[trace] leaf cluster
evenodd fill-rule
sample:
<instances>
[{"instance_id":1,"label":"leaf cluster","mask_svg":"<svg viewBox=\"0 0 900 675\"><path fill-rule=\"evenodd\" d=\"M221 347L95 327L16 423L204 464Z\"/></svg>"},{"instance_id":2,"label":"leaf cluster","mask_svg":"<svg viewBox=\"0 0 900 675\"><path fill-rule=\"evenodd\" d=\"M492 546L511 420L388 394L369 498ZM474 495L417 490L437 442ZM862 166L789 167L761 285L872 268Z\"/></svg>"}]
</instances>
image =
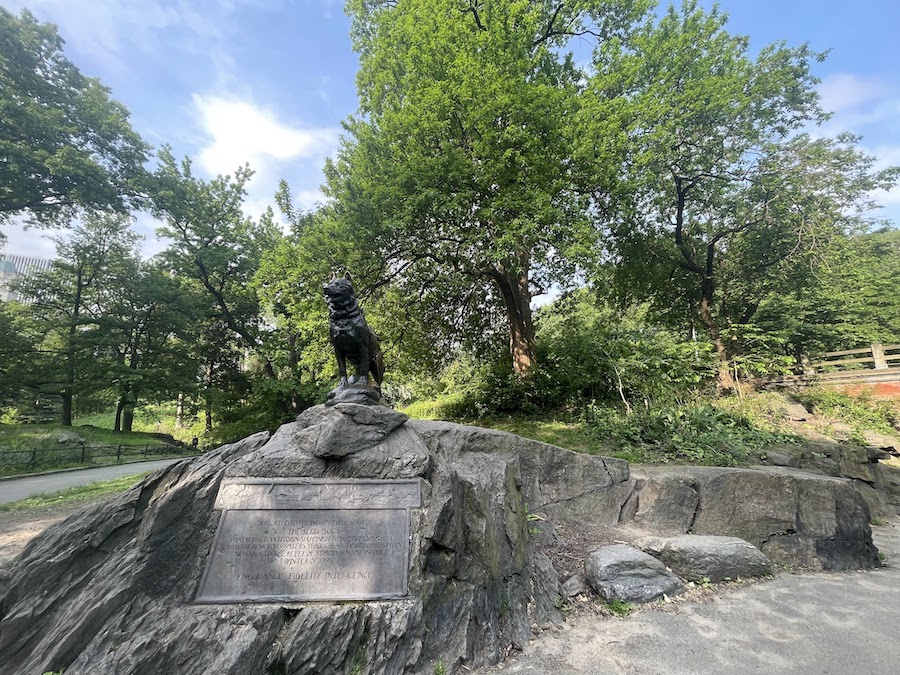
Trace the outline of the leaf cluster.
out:
<instances>
[{"instance_id":1,"label":"leaf cluster","mask_svg":"<svg viewBox=\"0 0 900 675\"><path fill-rule=\"evenodd\" d=\"M26 9L18 17L4 8L0 8L0 115L0 223L19 213L26 213L33 224L60 226L85 210L115 210L124 212L139 201L148 147L131 127L127 109L110 97L108 88L95 79L84 76L63 54L63 41L52 24L41 23Z\"/></svg>"}]
</instances>

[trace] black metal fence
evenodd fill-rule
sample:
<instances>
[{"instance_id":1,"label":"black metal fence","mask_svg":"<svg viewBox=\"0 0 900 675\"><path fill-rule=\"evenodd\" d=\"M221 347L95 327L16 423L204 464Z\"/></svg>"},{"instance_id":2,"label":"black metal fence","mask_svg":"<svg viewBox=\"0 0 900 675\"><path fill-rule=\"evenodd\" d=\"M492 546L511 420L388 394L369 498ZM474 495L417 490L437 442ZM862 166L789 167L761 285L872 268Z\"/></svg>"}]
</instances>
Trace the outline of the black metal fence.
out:
<instances>
[{"instance_id":1,"label":"black metal fence","mask_svg":"<svg viewBox=\"0 0 900 675\"><path fill-rule=\"evenodd\" d=\"M8 450L0 448L0 475L9 475L68 467L83 466L106 465L139 460L152 457L194 454L195 450L189 446L170 444L148 443L144 445L91 445L81 443L54 447L35 447L24 450Z\"/></svg>"}]
</instances>

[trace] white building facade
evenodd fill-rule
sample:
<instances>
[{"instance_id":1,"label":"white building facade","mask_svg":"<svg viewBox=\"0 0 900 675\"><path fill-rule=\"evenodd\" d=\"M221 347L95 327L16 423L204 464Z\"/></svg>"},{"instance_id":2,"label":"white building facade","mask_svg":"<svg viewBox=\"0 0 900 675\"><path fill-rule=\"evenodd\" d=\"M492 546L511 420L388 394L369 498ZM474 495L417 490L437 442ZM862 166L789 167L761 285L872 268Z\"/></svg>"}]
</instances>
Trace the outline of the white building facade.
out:
<instances>
[{"instance_id":1,"label":"white building facade","mask_svg":"<svg viewBox=\"0 0 900 675\"><path fill-rule=\"evenodd\" d=\"M28 256L0 254L0 301L20 300L17 293L10 290L9 285L13 280L30 274L44 271L50 269L52 263L51 259Z\"/></svg>"}]
</instances>

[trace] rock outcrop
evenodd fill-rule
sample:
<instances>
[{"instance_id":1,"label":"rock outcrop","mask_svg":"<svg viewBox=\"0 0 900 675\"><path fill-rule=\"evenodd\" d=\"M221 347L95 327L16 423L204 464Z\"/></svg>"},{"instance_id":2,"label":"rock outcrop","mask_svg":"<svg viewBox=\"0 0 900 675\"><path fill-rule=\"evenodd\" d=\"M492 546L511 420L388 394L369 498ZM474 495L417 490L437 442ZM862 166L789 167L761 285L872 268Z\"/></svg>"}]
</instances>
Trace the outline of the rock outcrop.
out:
<instances>
[{"instance_id":1,"label":"rock outcrop","mask_svg":"<svg viewBox=\"0 0 900 675\"><path fill-rule=\"evenodd\" d=\"M627 462L571 452L510 434L454 424L412 420L386 408L339 403L331 407L317 406L270 436L264 432L154 473L130 490L48 529L28 546L11 569L6 588L0 588L0 659L4 674L21 675L65 670L66 675L245 674L373 673L391 675L433 673L438 662L450 673L495 662L528 640L533 626L562 619L557 603L562 591L550 548L564 530L612 532L623 525L644 528L648 534L683 533L733 535L750 541L775 561L830 569L870 567L877 563L864 500L844 481L806 475L695 468L645 469L632 476ZM411 509L407 596L392 600L286 603L198 604L195 600L221 515L214 505L223 478L270 478L414 479L421 482L421 508ZM578 545L581 558L615 537Z\"/></svg>"},{"instance_id":2,"label":"rock outcrop","mask_svg":"<svg viewBox=\"0 0 900 675\"><path fill-rule=\"evenodd\" d=\"M702 534L735 536L750 542L777 564L829 570L872 568L879 564L869 525L870 511L864 500L848 481L784 468L740 469L713 467L648 467L634 472L637 480L636 490L623 512L623 518L647 530L668 534Z\"/></svg>"},{"instance_id":3,"label":"rock outcrop","mask_svg":"<svg viewBox=\"0 0 900 675\"><path fill-rule=\"evenodd\" d=\"M265 432L155 473L128 492L53 527L31 543L15 563L0 610L0 659L5 673L26 675L65 669L67 675L178 673L432 673L438 660L450 671L492 663L529 639L532 625L558 620L559 578L546 556L538 550L529 531L528 510L589 516L615 523L621 504L633 488L626 462L582 455L504 433L451 424L413 421L387 408L339 404L307 410L296 423L284 425L270 438ZM220 516L213 506L222 477L420 478L423 508L412 511L408 596L392 601L204 605L193 602Z\"/></svg>"},{"instance_id":4,"label":"rock outcrop","mask_svg":"<svg viewBox=\"0 0 900 675\"><path fill-rule=\"evenodd\" d=\"M866 431L866 440L870 445L862 446L825 440L807 442L802 445L775 445L768 449L764 458L765 463L774 466L794 468L824 475L849 479L852 485L866 501L873 516L890 517L900 514L900 468L895 464L900 453L900 440L888 435Z\"/></svg>"},{"instance_id":5,"label":"rock outcrop","mask_svg":"<svg viewBox=\"0 0 900 675\"><path fill-rule=\"evenodd\" d=\"M647 603L667 595L677 595L684 591L684 585L664 564L652 556L626 544L614 544L601 547L588 555L585 561L585 575L589 583L602 599L608 602L618 601L628 603Z\"/></svg>"},{"instance_id":6,"label":"rock outcrop","mask_svg":"<svg viewBox=\"0 0 900 675\"><path fill-rule=\"evenodd\" d=\"M681 578L691 581L701 581L718 582L740 578L764 576L773 573L771 561L754 546L742 539L735 537L704 535L682 535L675 537L649 537L639 540L636 544L640 549L659 560Z\"/></svg>"}]
</instances>

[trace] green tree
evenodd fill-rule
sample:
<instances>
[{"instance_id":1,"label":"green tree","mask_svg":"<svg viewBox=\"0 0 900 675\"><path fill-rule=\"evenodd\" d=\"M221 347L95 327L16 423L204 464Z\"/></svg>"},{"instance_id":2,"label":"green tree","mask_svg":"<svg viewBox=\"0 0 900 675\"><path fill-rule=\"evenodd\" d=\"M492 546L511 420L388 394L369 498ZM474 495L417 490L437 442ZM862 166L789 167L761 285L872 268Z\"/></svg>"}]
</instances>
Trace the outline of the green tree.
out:
<instances>
[{"instance_id":1,"label":"green tree","mask_svg":"<svg viewBox=\"0 0 900 675\"><path fill-rule=\"evenodd\" d=\"M484 328L500 312L508 329L513 368L519 376L530 378L536 364L535 335L530 302L553 282L570 282L581 258L593 249L593 233L573 187L567 120L577 108L579 87L583 74L566 51L570 39L613 40L627 32L649 3L637 0L560 3L548 1L402 0L398 2L353 0L346 7L352 19L352 38L361 63L358 81L360 112L345 123L347 133L336 160L326 166L326 192L333 198L328 225L369 255L372 262L360 274L372 287L390 281L409 302L430 296L438 312L429 319L435 325L462 316L464 323Z\"/></svg>"},{"instance_id":2,"label":"green tree","mask_svg":"<svg viewBox=\"0 0 900 675\"><path fill-rule=\"evenodd\" d=\"M317 256L324 244L330 247L324 240L310 235L310 231L316 229L320 216L320 212L304 212L294 207L292 196L287 182L282 180L275 198L282 215L288 222L289 232L274 234L272 245L263 252L253 283L274 329L270 337L272 362L293 414L301 412L310 402L311 390L316 390L330 375L332 358L327 336L326 310L321 288L330 268L327 261ZM269 212L263 217L270 223L274 222L274 213Z\"/></svg>"},{"instance_id":3,"label":"green tree","mask_svg":"<svg viewBox=\"0 0 900 675\"><path fill-rule=\"evenodd\" d=\"M25 404L29 399L34 400L35 396L28 396L31 392L31 384L42 367L43 357L37 346L40 339L24 307L17 302L0 302L0 408L14 408L24 412L29 406Z\"/></svg>"},{"instance_id":4,"label":"green tree","mask_svg":"<svg viewBox=\"0 0 900 675\"><path fill-rule=\"evenodd\" d=\"M212 431L216 413L221 417L251 393L259 376L275 383L285 373L279 372L280 337L270 316L266 316L254 280L265 252L273 248L279 239L279 232L269 213L255 222L244 215L242 209L246 183L253 174L248 166L240 167L233 176L219 176L209 181L193 176L190 159L176 161L167 147L159 155L159 165L152 178L153 211L165 224L156 231L160 236L170 240L170 244L159 256L166 266L185 281L185 286L203 296L195 321L200 332L195 355L201 366L201 392L208 431ZM271 408L266 426L279 423L290 414L290 395L277 387L277 392L263 403Z\"/></svg>"},{"instance_id":5,"label":"green tree","mask_svg":"<svg viewBox=\"0 0 900 675\"><path fill-rule=\"evenodd\" d=\"M84 220L76 225L68 238L56 238L57 255L50 270L23 278L15 287L30 300L28 310L42 328L44 339L37 351L47 356L47 362L41 371L46 379L38 384L47 393L58 395L62 401L61 424L72 425L75 398L78 393L95 391L110 386L105 376L106 361L102 358L104 301L109 291L114 271L136 256L135 249L137 237L129 228L129 219L120 214L87 214Z\"/></svg>"},{"instance_id":6,"label":"green tree","mask_svg":"<svg viewBox=\"0 0 900 675\"><path fill-rule=\"evenodd\" d=\"M751 319L763 298L820 261L824 243L865 227L871 191L894 183L896 170L872 171L873 159L858 151L854 136L817 140L799 132L803 126L823 120L811 68L822 56L803 46L794 49L779 43L763 48L755 59L750 57L747 39L727 33L726 18L715 9L705 13L694 0L686 0L680 12L672 6L658 23L651 22L630 42L611 43L597 51L597 72L588 92L597 102L585 110L610 109L623 123L620 194L627 201L621 226L611 226L614 253L624 277L624 287L655 299L659 306L685 314L707 332L720 358L719 383L724 390L734 386L729 362L741 350L740 327ZM607 185L608 165L597 166L598 185ZM590 143L590 119L585 119L586 137Z\"/></svg>"},{"instance_id":7,"label":"green tree","mask_svg":"<svg viewBox=\"0 0 900 675\"><path fill-rule=\"evenodd\" d=\"M885 228L875 232L856 236L843 241L833 249L825 264L817 266L812 275L790 288L788 292L772 293L764 299L752 323L756 330L777 340L785 354L793 355L860 348L871 343L900 344L900 296L896 289L900 273L900 230Z\"/></svg>"},{"instance_id":8,"label":"green tree","mask_svg":"<svg viewBox=\"0 0 900 675\"><path fill-rule=\"evenodd\" d=\"M209 298L210 311L241 343L244 349L259 353L265 364L266 373L275 375L264 348L265 327L260 319L259 301L251 281L258 268L262 252L271 246L278 234L270 221L255 223L243 214L242 205L246 195L245 186L253 173L247 166L239 168L233 176L222 176L206 181L193 176L190 159L177 162L167 147L159 155L159 166L153 176L152 189L153 211L165 223L156 232L172 243L159 255L175 273L194 280Z\"/></svg>"},{"instance_id":9,"label":"green tree","mask_svg":"<svg viewBox=\"0 0 900 675\"><path fill-rule=\"evenodd\" d=\"M100 322L104 350L111 355L108 378L116 393L116 412L114 430L132 431L135 407L142 401L160 402L176 398L178 394L195 388L199 366L190 345L197 339L198 327L194 319L198 315L197 298L157 262L145 262L134 258L125 260L111 276L107 288L105 306Z\"/></svg>"},{"instance_id":10,"label":"green tree","mask_svg":"<svg viewBox=\"0 0 900 675\"><path fill-rule=\"evenodd\" d=\"M543 395L552 405L571 402L620 401L630 413L634 403L642 406L686 397L710 375L714 362L711 344L705 341L690 341L651 321L647 305L634 305L617 309L586 287L563 295L537 312L537 322L542 376L545 380Z\"/></svg>"},{"instance_id":11,"label":"green tree","mask_svg":"<svg viewBox=\"0 0 900 675\"><path fill-rule=\"evenodd\" d=\"M26 213L34 224L63 225L81 210L115 210L124 212L138 191L148 148L130 126L128 110L109 96L109 90L97 80L83 75L62 53L63 41L52 24L41 23L26 9L18 17L0 6L0 225L16 214Z\"/></svg>"}]
</instances>

